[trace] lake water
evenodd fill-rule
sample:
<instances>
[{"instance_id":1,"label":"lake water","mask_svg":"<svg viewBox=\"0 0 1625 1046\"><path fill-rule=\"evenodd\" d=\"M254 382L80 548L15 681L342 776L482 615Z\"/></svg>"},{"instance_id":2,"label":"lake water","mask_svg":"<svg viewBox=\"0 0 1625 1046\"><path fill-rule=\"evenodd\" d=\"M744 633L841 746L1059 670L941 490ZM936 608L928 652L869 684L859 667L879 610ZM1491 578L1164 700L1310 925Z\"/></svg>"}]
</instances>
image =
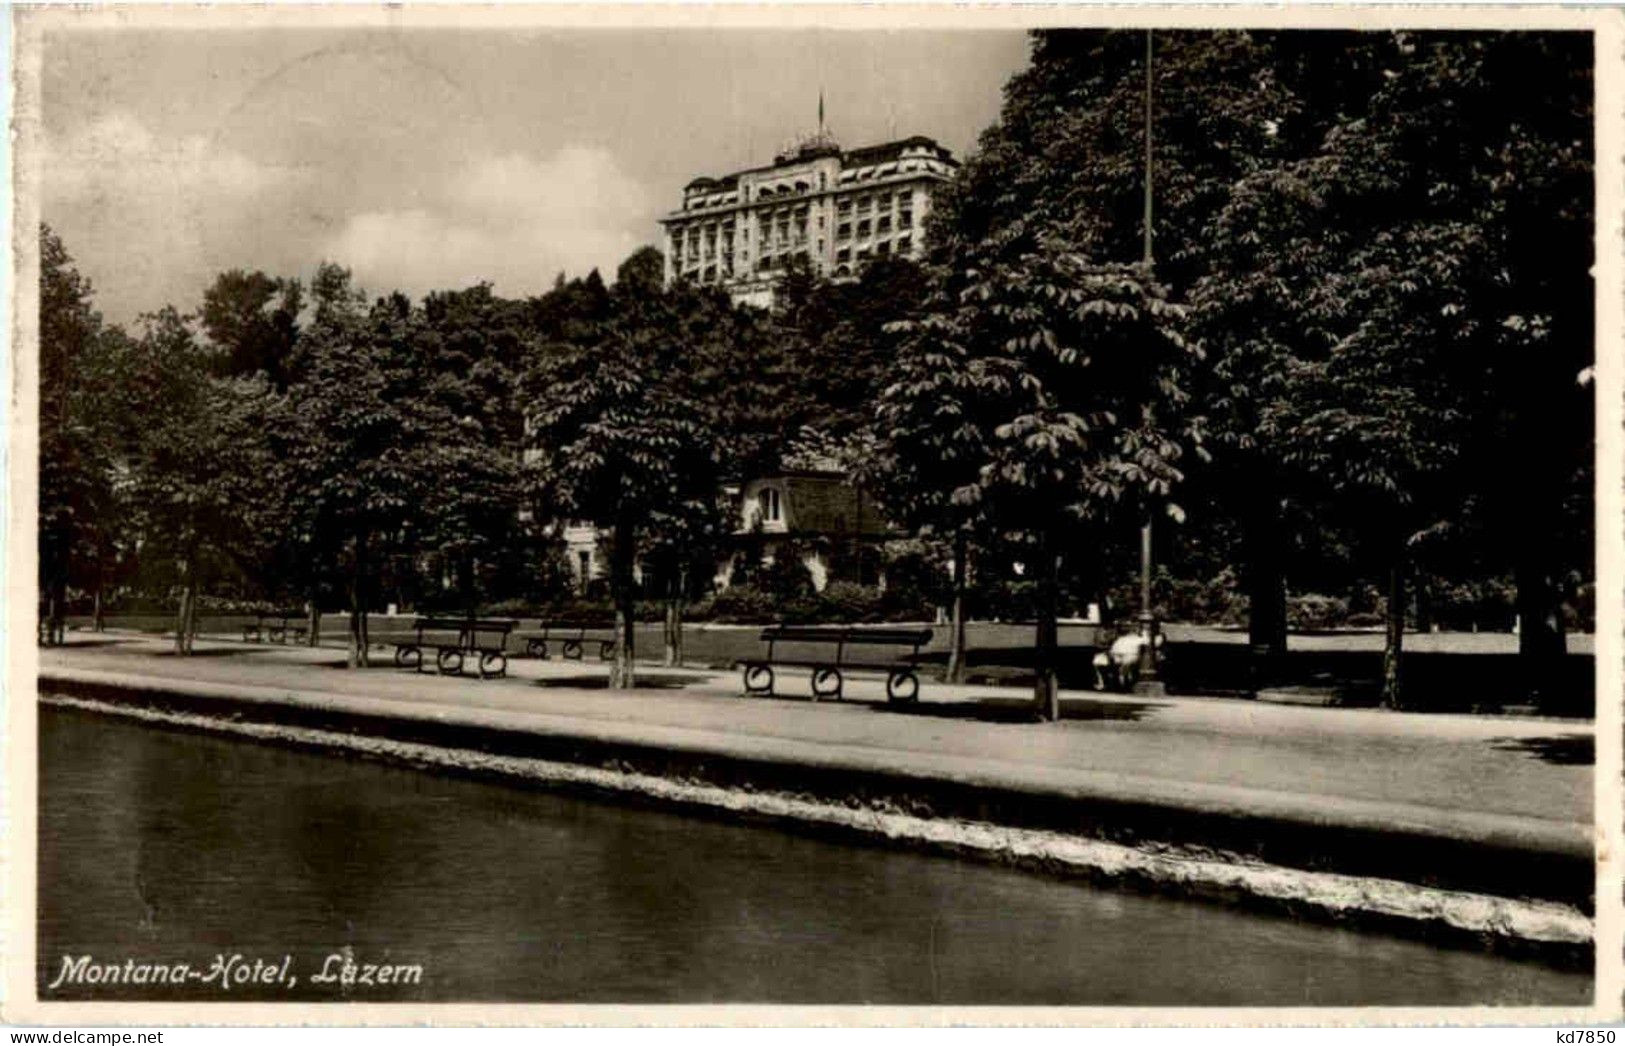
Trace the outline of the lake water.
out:
<instances>
[{"instance_id":1,"label":"lake water","mask_svg":"<svg viewBox=\"0 0 1625 1046\"><path fill-rule=\"evenodd\" d=\"M42 998L328 999L567 1002L738 1002L927 1004L1264 1005L1560 1004L1589 1001L1591 978L1533 963L1181 901L1128 894L942 857L855 846L382 764L155 727L79 711L45 707L40 712L39 989ZM201 974L174 982L112 983L159 963ZM357 979L369 964L405 983L346 984L340 974L348 961ZM270 983L233 982L257 960ZM125 970L90 984L91 967ZM217 975L215 956L242 958ZM76 975L62 968L90 955Z\"/></svg>"}]
</instances>

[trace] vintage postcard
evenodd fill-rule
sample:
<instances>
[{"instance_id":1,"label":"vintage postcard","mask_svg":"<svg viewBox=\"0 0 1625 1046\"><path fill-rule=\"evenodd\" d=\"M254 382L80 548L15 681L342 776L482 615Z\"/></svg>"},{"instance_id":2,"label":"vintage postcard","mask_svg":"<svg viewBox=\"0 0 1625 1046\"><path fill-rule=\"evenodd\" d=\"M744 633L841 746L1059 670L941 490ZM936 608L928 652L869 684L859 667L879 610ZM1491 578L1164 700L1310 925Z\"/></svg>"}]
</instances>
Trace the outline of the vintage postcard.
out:
<instances>
[{"instance_id":1,"label":"vintage postcard","mask_svg":"<svg viewBox=\"0 0 1625 1046\"><path fill-rule=\"evenodd\" d=\"M1621 55L1621 12L1556 7L394 6L21 7L12 10L12 263L4 1019L11 1024L1104 1024L1597 1023L1621 1018Z\"/></svg>"}]
</instances>

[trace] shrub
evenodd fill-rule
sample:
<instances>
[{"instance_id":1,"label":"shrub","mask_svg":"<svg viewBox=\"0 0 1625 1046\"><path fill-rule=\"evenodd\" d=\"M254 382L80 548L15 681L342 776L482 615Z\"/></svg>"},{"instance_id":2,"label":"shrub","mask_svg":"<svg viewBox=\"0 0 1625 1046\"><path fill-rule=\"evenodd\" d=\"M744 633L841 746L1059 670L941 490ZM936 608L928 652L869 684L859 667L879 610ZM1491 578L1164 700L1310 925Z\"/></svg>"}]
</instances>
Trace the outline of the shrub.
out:
<instances>
[{"instance_id":1,"label":"shrub","mask_svg":"<svg viewBox=\"0 0 1625 1046\"><path fill-rule=\"evenodd\" d=\"M832 583L820 594L814 611L821 620L840 623L876 622L884 619L884 603L882 591L877 587L841 581Z\"/></svg>"},{"instance_id":2,"label":"shrub","mask_svg":"<svg viewBox=\"0 0 1625 1046\"><path fill-rule=\"evenodd\" d=\"M539 603L529 599L518 598L504 600L482 606L479 612L481 617L500 618L523 618L542 617L547 615Z\"/></svg>"},{"instance_id":3,"label":"shrub","mask_svg":"<svg viewBox=\"0 0 1625 1046\"><path fill-rule=\"evenodd\" d=\"M1008 621L1030 621L1036 617L1036 585L1030 581L1017 581L995 580L976 584L968 594L968 601L971 607L970 616L982 619Z\"/></svg>"},{"instance_id":4,"label":"shrub","mask_svg":"<svg viewBox=\"0 0 1625 1046\"><path fill-rule=\"evenodd\" d=\"M1339 626L1347 620L1349 613L1347 600L1336 597L1311 593L1291 596L1287 600L1287 616L1289 628L1300 631L1323 630Z\"/></svg>"},{"instance_id":5,"label":"shrub","mask_svg":"<svg viewBox=\"0 0 1625 1046\"><path fill-rule=\"evenodd\" d=\"M776 549L772 561L762 565L751 586L770 595L781 604L810 597L814 594L815 588L813 577L805 563L803 549L794 542L787 542Z\"/></svg>"},{"instance_id":6,"label":"shrub","mask_svg":"<svg viewBox=\"0 0 1625 1046\"><path fill-rule=\"evenodd\" d=\"M770 594L753 585L732 585L711 597L703 610L711 620L724 623L771 623L777 620L779 612L778 603ZM697 611L703 608L696 604Z\"/></svg>"}]
</instances>

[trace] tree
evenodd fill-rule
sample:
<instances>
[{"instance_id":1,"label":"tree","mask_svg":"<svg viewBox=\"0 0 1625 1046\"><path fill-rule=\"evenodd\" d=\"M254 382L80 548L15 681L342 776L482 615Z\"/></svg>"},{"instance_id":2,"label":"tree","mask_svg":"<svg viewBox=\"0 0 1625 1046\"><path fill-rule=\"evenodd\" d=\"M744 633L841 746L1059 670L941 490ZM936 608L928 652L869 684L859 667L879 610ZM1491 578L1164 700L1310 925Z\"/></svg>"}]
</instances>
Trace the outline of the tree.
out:
<instances>
[{"instance_id":1,"label":"tree","mask_svg":"<svg viewBox=\"0 0 1625 1046\"><path fill-rule=\"evenodd\" d=\"M189 318L168 307L143 318L145 328L127 374L139 421L131 470L131 496L146 555L170 558L179 598L176 626L176 651L190 655L197 630L197 602L205 581L248 557L266 528L255 525L255 516L269 505L262 482L270 467L264 436L270 405L269 389L254 379L215 379L202 366L206 354L194 337Z\"/></svg>"},{"instance_id":2,"label":"tree","mask_svg":"<svg viewBox=\"0 0 1625 1046\"><path fill-rule=\"evenodd\" d=\"M235 269L221 274L207 291L198 318L211 343L225 354L217 365L223 375L263 374L277 389L285 389L292 378L292 357L298 336L298 317L303 305L303 288L297 280L275 279L260 271L248 272Z\"/></svg>"},{"instance_id":3,"label":"tree","mask_svg":"<svg viewBox=\"0 0 1625 1046\"><path fill-rule=\"evenodd\" d=\"M712 411L694 378L719 330L726 330L729 308L717 294L686 287L655 293L635 282L614 292L606 318L572 340L540 346L527 382L529 469L537 502L558 519L583 519L610 532L610 588L616 611L617 645L610 686L627 690L635 685L634 561L643 540L682 543L714 499L720 477L717 441L708 421Z\"/></svg>"},{"instance_id":4,"label":"tree","mask_svg":"<svg viewBox=\"0 0 1625 1046\"><path fill-rule=\"evenodd\" d=\"M118 414L104 410L102 399L118 387L105 382L109 346L116 344L92 304L92 285L78 273L59 238L43 223L40 227L38 550L44 636L50 641L61 642L69 581L87 558L95 565L99 600L101 551L108 545L113 495L114 436L110 427Z\"/></svg>"},{"instance_id":5,"label":"tree","mask_svg":"<svg viewBox=\"0 0 1625 1046\"><path fill-rule=\"evenodd\" d=\"M894 359L893 377L880 396L876 413L880 449L864 468L864 480L884 493L887 510L914 532L930 537L941 537L952 542L952 594L950 602L950 638L945 677L948 682L963 682L966 662L966 599L972 538L985 527L980 500L971 495L989 453L988 433L974 409L973 389L965 383L971 360L972 309L951 304L943 293L927 303L921 319L897 323L895 330L901 343Z\"/></svg>"},{"instance_id":6,"label":"tree","mask_svg":"<svg viewBox=\"0 0 1625 1046\"><path fill-rule=\"evenodd\" d=\"M665 267L664 256L656 247L645 246L632 253L617 269L615 290L620 294L648 297L657 293L663 288Z\"/></svg>"},{"instance_id":7,"label":"tree","mask_svg":"<svg viewBox=\"0 0 1625 1046\"><path fill-rule=\"evenodd\" d=\"M1501 509L1503 553L1516 562L1527 685L1534 694L1556 676L1550 661L1563 650L1555 580L1564 549L1566 491L1585 473L1591 426L1588 394L1576 380L1590 360L1589 199L1589 67L1582 43L1556 34L1396 34L1386 38L1386 75L1351 112L1335 121L1312 155L1257 171L1237 182L1212 225L1211 270L1191 290L1199 327L1216 360L1216 413L1245 421L1245 450L1337 498L1361 492L1381 498L1388 511L1360 514L1384 532L1372 539L1391 568L1384 700L1402 702L1399 672L1409 548L1460 528L1462 507L1484 498Z\"/></svg>"},{"instance_id":8,"label":"tree","mask_svg":"<svg viewBox=\"0 0 1625 1046\"><path fill-rule=\"evenodd\" d=\"M423 360L414 352L414 317L410 302L399 294L377 301L365 315L355 308L347 272L325 267L317 282L317 316L300 344L307 370L274 430L294 496L293 514L300 522L300 536L320 556L347 549L349 560L349 662L352 668L369 664L368 614L373 596L378 543L400 533L422 509L432 484L451 481L447 460L435 456L435 437L447 429L446 413L422 395L428 377Z\"/></svg>"},{"instance_id":9,"label":"tree","mask_svg":"<svg viewBox=\"0 0 1625 1046\"><path fill-rule=\"evenodd\" d=\"M904 347L903 374L937 376L888 389L886 416L894 420L891 443L904 471L942 475L937 462L950 453L949 476L975 475L948 496L963 520L978 514L990 528L1023 540L1037 589L1035 710L1045 720L1060 717L1056 679L1059 559L1068 540L1083 526L1105 524L1125 512L1137 517L1156 499L1167 498L1182 475L1179 462L1201 439L1201 420L1183 417L1191 367L1197 355L1178 333L1180 314L1140 267L1097 265L1049 240L1032 250L1004 258L969 243L944 274L938 312L928 313ZM923 493L916 503L930 509L943 500Z\"/></svg>"},{"instance_id":10,"label":"tree","mask_svg":"<svg viewBox=\"0 0 1625 1046\"><path fill-rule=\"evenodd\" d=\"M1020 252L1053 235L1096 262L1136 260L1143 255L1147 33L1143 31L1057 30L1034 33L1032 65L1008 83L999 122L987 130L929 231L933 244L997 242L1004 251ZM1328 128L1359 107L1382 77L1389 39L1378 33L1156 30L1150 37L1154 56L1152 173L1156 274L1172 302L1185 301L1195 283L1225 263L1209 249L1215 218L1238 181L1314 151ZM1196 480L1205 490L1198 511L1242 520L1240 553L1250 596L1250 630L1255 644L1280 651L1285 647L1286 514L1297 490L1282 483L1283 469L1257 446L1247 398L1226 397L1233 388L1245 394L1256 386L1244 377L1226 381L1198 372L1193 390L1212 421L1215 464ZM1229 364L1223 351L1210 354L1216 368Z\"/></svg>"}]
</instances>

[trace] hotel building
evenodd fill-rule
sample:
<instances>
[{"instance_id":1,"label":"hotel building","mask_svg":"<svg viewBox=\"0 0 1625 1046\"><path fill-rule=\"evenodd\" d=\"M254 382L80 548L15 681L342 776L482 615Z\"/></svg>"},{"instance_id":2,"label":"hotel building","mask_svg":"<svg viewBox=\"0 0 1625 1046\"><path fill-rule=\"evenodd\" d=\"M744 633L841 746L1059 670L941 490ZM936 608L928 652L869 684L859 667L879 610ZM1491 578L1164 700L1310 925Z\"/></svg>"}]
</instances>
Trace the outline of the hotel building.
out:
<instances>
[{"instance_id":1,"label":"hotel building","mask_svg":"<svg viewBox=\"0 0 1625 1046\"><path fill-rule=\"evenodd\" d=\"M813 272L835 279L852 276L870 259L895 255L912 258L920 256L923 224L934 190L953 175L958 166L948 150L922 135L845 152L822 130L780 153L772 165L740 171L720 178L698 177L685 186L681 208L664 217L666 283L681 279L725 287L736 302L771 306L773 286L793 257L805 257Z\"/></svg>"}]
</instances>

